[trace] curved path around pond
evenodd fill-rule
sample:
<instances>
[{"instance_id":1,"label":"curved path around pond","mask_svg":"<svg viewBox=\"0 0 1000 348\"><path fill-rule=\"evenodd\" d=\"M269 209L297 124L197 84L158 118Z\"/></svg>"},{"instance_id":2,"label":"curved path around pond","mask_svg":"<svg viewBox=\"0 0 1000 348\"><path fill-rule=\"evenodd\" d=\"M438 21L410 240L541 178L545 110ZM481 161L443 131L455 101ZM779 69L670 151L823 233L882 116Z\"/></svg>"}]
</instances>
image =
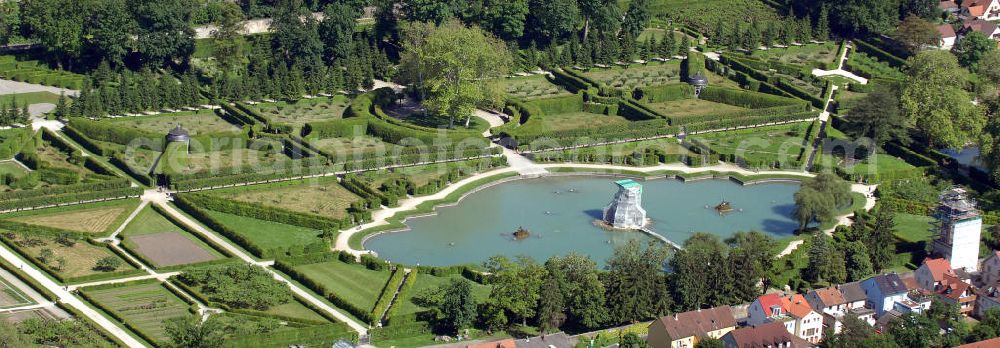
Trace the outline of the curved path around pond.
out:
<instances>
[{"instance_id":1,"label":"curved path around pond","mask_svg":"<svg viewBox=\"0 0 1000 348\"><path fill-rule=\"evenodd\" d=\"M340 231L335 242L334 249L348 252L354 255L368 254L370 250L359 250L352 248L349 242L351 237L370 228L382 226L389 224L388 219L400 213L412 210L424 202L440 200L463 187L484 178L504 173L521 172L521 178L539 177L546 174L532 170L530 174L523 174L524 168L508 167L480 173L451 184L435 194L400 200L398 207L381 209L373 213L372 221L350 229ZM708 172L729 172L744 175L756 175L779 174L797 176L804 178L814 177L814 174L802 171L753 171L728 163L720 163L714 166L696 167L689 167L683 164L675 163L644 167L635 167L616 165L588 164L571 163L554 163L550 164L533 164L534 168L545 170L547 168L572 168L579 169L579 173L586 173L592 169L595 173L607 170L617 170L646 173L661 171L672 171L689 174ZM870 193L875 189L874 185L853 184L852 191L864 194L866 198L865 209L868 210L875 206L875 198ZM508 157L509 162L519 163L525 161L531 161L511 151L505 151L504 155ZM791 252L801 244L793 242L777 256L781 257ZM838 224L850 225L852 221L849 214L838 217ZM828 229L825 233L832 234L833 229Z\"/></svg>"}]
</instances>

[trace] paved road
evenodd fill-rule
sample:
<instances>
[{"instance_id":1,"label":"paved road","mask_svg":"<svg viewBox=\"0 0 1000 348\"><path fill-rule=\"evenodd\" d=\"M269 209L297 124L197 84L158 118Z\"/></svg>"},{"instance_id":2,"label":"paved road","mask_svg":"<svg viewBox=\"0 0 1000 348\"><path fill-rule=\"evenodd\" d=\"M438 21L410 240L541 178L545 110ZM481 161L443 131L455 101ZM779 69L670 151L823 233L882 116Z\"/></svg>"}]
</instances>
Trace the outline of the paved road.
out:
<instances>
[{"instance_id":1,"label":"paved road","mask_svg":"<svg viewBox=\"0 0 1000 348\"><path fill-rule=\"evenodd\" d=\"M49 278L29 263L23 260L4 245L0 245L0 256L8 262L19 267L30 277L39 283L44 287L57 295L59 301L74 308L79 311L112 335L123 342L129 347L146 347L140 342L131 336L123 329L84 303L79 299Z\"/></svg>"}]
</instances>

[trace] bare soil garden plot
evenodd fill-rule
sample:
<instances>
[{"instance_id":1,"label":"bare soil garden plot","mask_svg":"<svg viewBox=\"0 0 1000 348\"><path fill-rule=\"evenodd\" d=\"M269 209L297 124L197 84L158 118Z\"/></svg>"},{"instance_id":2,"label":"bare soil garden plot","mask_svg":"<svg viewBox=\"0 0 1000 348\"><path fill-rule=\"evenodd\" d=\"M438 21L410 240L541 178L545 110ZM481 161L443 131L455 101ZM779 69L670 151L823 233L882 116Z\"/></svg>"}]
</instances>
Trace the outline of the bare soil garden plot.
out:
<instances>
[{"instance_id":1,"label":"bare soil garden plot","mask_svg":"<svg viewBox=\"0 0 1000 348\"><path fill-rule=\"evenodd\" d=\"M645 104L654 110L673 119L677 119L692 116L699 116L713 114L719 114L747 110L741 107L699 99L684 99L680 100Z\"/></svg>"},{"instance_id":2,"label":"bare soil garden plot","mask_svg":"<svg viewBox=\"0 0 1000 348\"><path fill-rule=\"evenodd\" d=\"M128 201L107 202L83 205L70 208L53 208L7 215L9 220L29 224L55 228L64 230L102 235L113 232L127 217L140 202Z\"/></svg>"},{"instance_id":3,"label":"bare soil garden plot","mask_svg":"<svg viewBox=\"0 0 1000 348\"><path fill-rule=\"evenodd\" d=\"M131 237L131 243L135 245L135 250L154 263L154 266L163 267L209 261L217 259L217 257L182 234L175 232L165 232L161 233L148 234Z\"/></svg>"},{"instance_id":4,"label":"bare soil garden plot","mask_svg":"<svg viewBox=\"0 0 1000 348\"><path fill-rule=\"evenodd\" d=\"M348 190L335 181L335 178L322 178L317 180L307 180L288 182L272 185L257 185L210 191L214 196L271 207L281 208L299 212L320 215L328 218L339 219L347 216L347 209L351 203L362 199Z\"/></svg>"},{"instance_id":5,"label":"bare soil garden plot","mask_svg":"<svg viewBox=\"0 0 1000 348\"><path fill-rule=\"evenodd\" d=\"M175 224L151 208L147 207L134 218L122 232L124 246L136 252L155 267L163 267L209 261L225 257L207 244Z\"/></svg>"},{"instance_id":6,"label":"bare soil garden plot","mask_svg":"<svg viewBox=\"0 0 1000 348\"><path fill-rule=\"evenodd\" d=\"M110 120L116 126L133 128L152 132L165 135L169 131L179 124L189 131L191 135L196 135L220 133L238 133L242 128L228 122L219 116L215 114L215 111L206 109L197 111L170 113L145 116L128 116Z\"/></svg>"},{"instance_id":7,"label":"bare soil garden plot","mask_svg":"<svg viewBox=\"0 0 1000 348\"><path fill-rule=\"evenodd\" d=\"M307 123L341 118L350 101L348 97L341 95L337 95L332 97L321 97L310 99L303 99L293 102L280 101L282 102L258 104L253 106L259 113L273 122L291 125L297 129Z\"/></svg>"},{"instance_id":8,"label":"bare soil garden plot","mask_svg":"<svg viewBox=\"0 0 1000 348\"><path fill-rule=\"evenodd\" d=\"M501 81L508 95L526 100L572 94L569 91L549 81L545 75L532 75L534 76L516 77L507 78Z\"/></svg>"},{"instance_id":9,"label":"bare soil garden plot","mask_svg":"<svg viewBox=\"0 0 1000 348\"><path fill-rule=\"evenodd\" d=\"M189 305L165 288L159 282L152 282L102 289L81 288L89 297L108 310L112 311L139 331L161 342L169 341L169 337L165 334L165 322L175 318L186 318L192 316L189 310Z\"/></svg>"}]
</instances>

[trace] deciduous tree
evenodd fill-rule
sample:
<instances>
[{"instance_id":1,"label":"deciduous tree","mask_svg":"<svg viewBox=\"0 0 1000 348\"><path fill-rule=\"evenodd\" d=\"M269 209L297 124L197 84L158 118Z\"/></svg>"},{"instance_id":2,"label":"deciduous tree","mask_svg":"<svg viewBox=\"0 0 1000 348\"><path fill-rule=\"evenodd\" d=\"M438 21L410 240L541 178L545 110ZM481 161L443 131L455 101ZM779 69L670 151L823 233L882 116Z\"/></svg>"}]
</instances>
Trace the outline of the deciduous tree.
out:
<instances>
[{"instance_id":1,"label":"deciduous tree","mask_svg":"<svg viewBox=\"0 0 1000 348\"><path fill-rule=\"evenodd\" d=\"M407 82L415 84L427 97L423 102L424 106L437 115L448 115L453 126L455 118L464 118L467 127L475 107L486 104L498 104L505 94L488 80L499 77L506 76L512 63L511 55L503 43L475 27L467 27L455 21L451 21L439 26L424 24L414 24L412 29L408 32L402 64L402 75ZM461 41L462 45L454 44Z\"/></svg>"},{"instance_id":2,"label":"deciduous tree","mask_svg":"<svg viewBox=\"0 0 1000 348\"><path fill-rule=\"evenodd\" d=\"M902 112L907 118L909 124L914 124L916 133L926 146L933 147L941 146L950 147L959 147L978 137L987 120L982 109L971 103L971 96L963 88L967 83L967 71L959 66L956 57L947 52L934 50L919 53L908 60L909 66L907 82L902 88L900 100Z\"/></svg>"}]
</instances>

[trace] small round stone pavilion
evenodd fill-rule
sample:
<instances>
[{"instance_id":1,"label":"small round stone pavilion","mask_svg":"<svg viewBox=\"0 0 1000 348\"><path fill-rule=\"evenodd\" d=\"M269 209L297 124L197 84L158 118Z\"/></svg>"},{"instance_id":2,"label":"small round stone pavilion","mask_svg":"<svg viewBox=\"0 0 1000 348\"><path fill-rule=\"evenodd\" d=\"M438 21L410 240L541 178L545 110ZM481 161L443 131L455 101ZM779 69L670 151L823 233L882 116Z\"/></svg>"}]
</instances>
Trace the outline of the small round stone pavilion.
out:
<instances>
[{"instance_id":1,"label":"small round stone pavilion","mask_svg":"<svg viewBox=\"0 0 1000 348\"><path fill-rule=\"evenodd\" d=\"M167 143L174 142L190 142L190 136L188 131L182 128L182 126L178 124L178 125L167 133L166 137Z\"/></svg>"},{"instance_id":2,"label":"small round stone pavilion","mask_svg":"<svg viewBox=\"0 0 1000 348\"><path fill-rule=\"evenodd\" d=\"M703 73L703 72L699 70L694 75L689 78L688 83L694 87L695 95L696 98L699 97L704 88L707 87L709 82L707 78Z\"/></svg>"}]
</instances>

